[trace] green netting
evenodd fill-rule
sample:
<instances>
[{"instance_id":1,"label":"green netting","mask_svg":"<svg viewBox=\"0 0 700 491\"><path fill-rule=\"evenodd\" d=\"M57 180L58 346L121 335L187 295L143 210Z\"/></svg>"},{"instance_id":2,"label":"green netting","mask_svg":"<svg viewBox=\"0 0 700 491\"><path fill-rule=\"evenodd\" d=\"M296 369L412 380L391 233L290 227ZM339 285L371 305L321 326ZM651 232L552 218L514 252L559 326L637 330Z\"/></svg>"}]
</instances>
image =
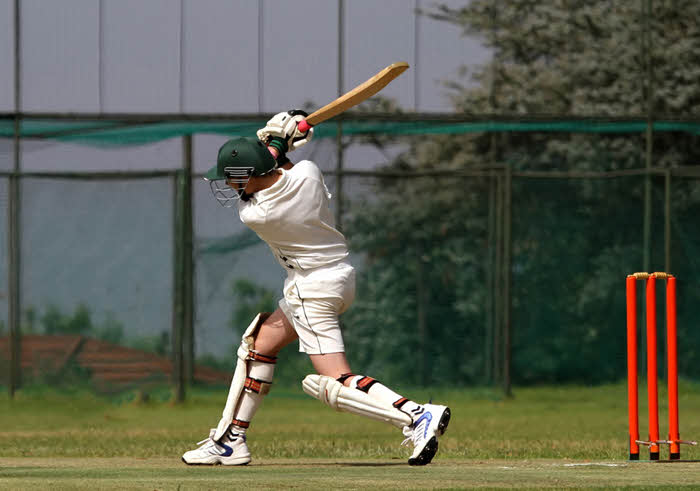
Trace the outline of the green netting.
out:
<instances>
[{"instance_id":1,"label":"green netting","mask_svg":"<svg viewBox=\"0 0 700 491\"><path fill-rule=\"evenodd\" d=\"M141 145L190 134L251 135L266 123L263 119L254 121L176 121L145 123L122 121L101 121L35 120L21 120L20 132L22 138L41 138L94 146L112 146ZM353 121L343 121L343 134L348 135L378 135L393 136L422 134L427 135L490 132L560 132L583 133L638 133L646 131L648 123L641 121L601 122L597 121L542 121L514 122L492 121L466 122L412 121ZM671 121L657 121L652 125L655 132L683 132L700 135L700 123ZM315 138L336 137L336 125L327 123L316 128ZM2 120L0 124L0 138L13 138L15 130L13 120Z\"/></svg>"},{"instance_id":2,"label":"green netting","mask_svg":"<svg viewBox=\"0 0 700 491\"><path fill-rule=\"evenodd\" d=\"M358 281L358 299L342 320L351 363L369 373L381 373L386 383L465 385L497 382L503 374L505 309L510 316L513 383L605 383L625 377L624 277L643 268L644 173L610 173L601 169L643 171L644 144L643 125L634 126L637 132L621 136L605 134L520 134L497 146L505 166L459 175L347 175L343 177L343 231L349 239ZM93 317L89 334L164 351L173 315L174 196L172 178L143 181L50 179L24 176L21 210L23 287L21 332L26 336L48 333L47 324L77 329L71 319L88 317L79 307L83 302ZM266 248L231 212L216 205L205 182L194 183L196 287L194 341L195 357L228 370L241 331L263 302L278 297L284 274ZM674 171L693 167L697 137L660 132L655 138L656 168L670 171L651 178L652 193L650 270L667 270L677 275L679 288L679 355L681 376L698 380L700 335L695 327L700 310L700 242L696 218L700 212L700 179ZM491 163L483 147L493 136L474 134L458 138L436 138L437 144L459 140L450 150L473 158L463 168ZM505 247L510 250L510 285L504 290ZM0 180L0 210L7 210L7 180ZM7 291L7 265L0 264L0 293ZM195 127L186 122L160 127L172 132ZM0 321L7 320L6 292L0 298ZM339 181L329 172L326 181L335 197ZM376 131L376 123L362 122L350 128ZM26 126L38 134L61 126ZM0 369L10 359L0 343ZM435 166L449 161L451 152L437 156ZM217 131L233 127L221 122L208 124ZM304 373L286 369L280 373L298 378ZM7 218L0 220L0 236L8 230ZM669 238L669 263L665 260L665 236ZM429 172L431 162L411 170ZM600 171L565 176L565 171ZM0 244L0 258L7 258L4 242ZM506 205L507 178L512 194ZM140 130L114 127L99 131ZM663 318L663 301L659 299L659 319ZM506 206L512 213L506 224ZM384 170L402 169L398 164Z\"/></svg>"}]
</instances>

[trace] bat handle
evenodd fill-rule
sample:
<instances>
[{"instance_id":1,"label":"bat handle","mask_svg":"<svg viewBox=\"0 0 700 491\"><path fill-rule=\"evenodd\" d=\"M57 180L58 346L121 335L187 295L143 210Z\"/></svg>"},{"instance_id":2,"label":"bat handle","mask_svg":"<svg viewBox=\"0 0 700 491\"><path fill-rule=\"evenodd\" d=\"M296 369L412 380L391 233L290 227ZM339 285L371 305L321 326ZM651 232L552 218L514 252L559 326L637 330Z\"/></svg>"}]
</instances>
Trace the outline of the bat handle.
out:
<instances>
[{"instance_id":1,"label":"bat handle","mask_svg":"<svg viewBox=\"0 0 700 491\"><path fill-rule=\"evenodd\" d=\"M303 120L299 122L297 127L300 131L304 133L308 131L311 127L311 125L305 120Z\"/></svg>"}]
</instances>

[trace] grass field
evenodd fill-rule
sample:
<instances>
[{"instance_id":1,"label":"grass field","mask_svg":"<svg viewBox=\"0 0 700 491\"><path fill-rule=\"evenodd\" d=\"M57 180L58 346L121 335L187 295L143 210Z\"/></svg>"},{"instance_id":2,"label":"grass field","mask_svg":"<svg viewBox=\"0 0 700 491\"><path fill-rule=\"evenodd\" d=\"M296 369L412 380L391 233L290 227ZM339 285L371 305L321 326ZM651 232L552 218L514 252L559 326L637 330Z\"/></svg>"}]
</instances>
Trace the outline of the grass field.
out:
<instances>
[{"instance_id":1,"label":"grass field","mask_svg":"<svg viewBox=\"0 0 700 491\"><path fill-rule=\"evenodd\" d=\"M219 418L226 391L193 391L187 403L173 406L164 393L154 393L151 402L135 402L124 396L118 399L101 398L80 390L70 393L33 389L21 390L11 402L4 393L0 398L0 489L205 489L228 488L359 488L572 487L700 487L700 463L631 463L627 461L626 390L622 384L599 387L552 387L516 389L514 399L506 400L490 390L436 391L406 391L406 395L449 403L454 415L433 464L420 469L407 466L408 448L399 446L403 437L397 429L346 414L333 412L296 389L275 389L266 400L249 431L249 444L254 461L246 467L187 467L180 460L180 455L204 437ZM681 436L687 439L700 438L700 387L690 383L681 383ZM699 447L683 447L683 460L700 460ZM660 394L662 434L666 431L664 395ZM645 412L640 417L642 434L646 433Z\"/></svg>"}]
</instances>

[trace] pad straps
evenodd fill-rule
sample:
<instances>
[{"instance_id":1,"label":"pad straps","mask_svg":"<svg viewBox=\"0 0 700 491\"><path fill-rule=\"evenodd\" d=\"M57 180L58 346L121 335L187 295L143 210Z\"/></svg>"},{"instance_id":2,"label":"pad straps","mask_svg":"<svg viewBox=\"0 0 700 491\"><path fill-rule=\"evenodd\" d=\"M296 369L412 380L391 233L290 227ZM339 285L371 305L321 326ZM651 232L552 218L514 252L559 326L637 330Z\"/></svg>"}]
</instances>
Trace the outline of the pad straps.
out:
<instances>
[{"instance_id":1,"label":"pad straps","mask_svg":"<svg viewBox=\"0 0 700 491\"><path fill-rule=\"evenodd\" d=\"M249 350L248 359L263 362L263 363L276 364L277 360L277 356L272 356L264 355L254 350Z\"/></svg>"}]
</instances>

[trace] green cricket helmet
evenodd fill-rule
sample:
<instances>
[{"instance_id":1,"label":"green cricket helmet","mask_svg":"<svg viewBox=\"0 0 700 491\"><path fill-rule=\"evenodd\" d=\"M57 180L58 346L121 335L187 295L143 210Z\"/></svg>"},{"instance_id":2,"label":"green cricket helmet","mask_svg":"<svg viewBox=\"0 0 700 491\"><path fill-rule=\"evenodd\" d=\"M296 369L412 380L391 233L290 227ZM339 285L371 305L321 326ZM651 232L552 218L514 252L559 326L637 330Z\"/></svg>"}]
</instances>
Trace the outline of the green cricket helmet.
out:
<instances>
[{"instance_id":1,"label":"green cricket helmet","mask_svg":"<svg viewBox=\"0 0 700 491\"><path fill-rule=\"evenodd\" d=\"M277 167L277 162L264 144L257 139L241 137L227 141L218 151L217 163L205 174L204 179L210 182L210 187L214 196L223 207L232 207L238 199L244 197L244 189L251 177L266 175Z\"/></svg>"}]
</instances>

